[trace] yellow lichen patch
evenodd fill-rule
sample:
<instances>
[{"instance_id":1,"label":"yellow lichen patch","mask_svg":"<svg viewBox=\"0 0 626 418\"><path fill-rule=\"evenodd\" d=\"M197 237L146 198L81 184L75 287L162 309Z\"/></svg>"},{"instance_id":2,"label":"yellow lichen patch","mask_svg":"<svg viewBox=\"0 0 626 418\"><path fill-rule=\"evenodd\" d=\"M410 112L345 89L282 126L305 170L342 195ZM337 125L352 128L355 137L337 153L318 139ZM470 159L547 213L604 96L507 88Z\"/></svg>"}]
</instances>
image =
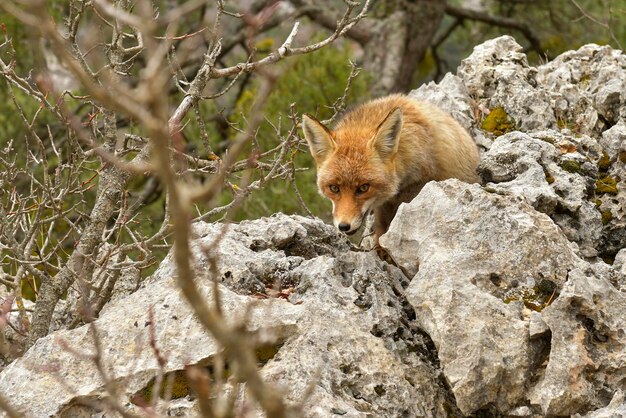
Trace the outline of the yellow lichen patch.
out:
<instances>
[{"instance_id":1,"label":"yellow lichen patch","mask_svg":"<svg viewBox=\"0 0 626 418\"><path fill-rule=\"evenodd\" d=\"M626 151L621 151L618 158L621 162L626 164Z\"/></svg>"},{"instance_id":2,"label":"yellow lichen patch","mask_svg":"<svg viewBox=\"0 0 626 418\"><path fill-rule=\"evenodd\" d=\"M617 194L617 180L609 176L603 178L596 181L596 193L601 194Z\"/></svg>"},{"instance_id":3,"label":"yellow lichen patch","mask_svg":"<svg viewBox=\"0 0 626 418\"><path fill-rule=\"evenodd\" d=\"M544 172L545 178L548 184L551 184L555 182L555 179L553 175L548 171L544 168Z\"/></svg>"},{"instance_id":4,"label":"yellow lichen patch","mask_svg":"<svg viewBox=\"0 0 626 418\"><path fill-rule=\"evenodd\" d=\"M548 306L553 302L557 295L557 287L551 280L542 280L540 283L532 288L517 288L507 293L506 297L502 300L506 305L514 301L519 301L523 302L524 306L529 309L540 313L544 308Z\"/></svg>"},{"instance_id":5,"label":"yellow lichen patch","mask_svg":"<svg viewBox=\"0 0 626 418\"><path fill-rule=\"evenodd\" d=\"M495 136L499 136L511 131L515 129L514 124L506 112L502 107L497 107L491 110L491 111L483 121L481 125L481 129L482 129L495 135Z\"/></svg>"},{"instance_id":6,"label":"yellow lichen patch","mask_svg":"<svg viewBox=\"0 0 626 418\"><path fill-rule=\"evenodd\" d=\"M158 389L159 397L164 398L166 394L169 394L170 399L178 399L189 395L190 391L184 370L178 370L166 374L163 379L159 388ZM135 394L132 398L132 402L138 405L141 405L148 402L152 399L156 384L156 378L153 378L146 387Z\"/></svg>"},{"instance_id":7,"label":"yellow lichen patch","mask_svg":"<svg viewBox=\"0 0 626 418\"><path fill-rule=\"evenodd\" d=\"M603 226L609 223L612 219L613 217L612 213L608 210L606 210L601 212Z\"/></svg>"},{"instance_id":8,"label":"yellow lichen patch","mask_svg":"<svg viewBox=\"0 0 626 418\"><path fill-rule=\"evenodd\" d=\"M609 169L611 164L610 159L607 153L605 152L604 151L602 156L598 162L598 167L600 171L605 171L605 172Z\"/></svg>"},{"instance_id":9,"label":"yellow lichen patch","mask_svg":"<svg viewBox=\"0 0 626 418\"><path fill-rule=\"evenodd\" d=\"M570 160L566 160L561 163L561 167L566 171L567 171L571 173L580 173L581 171L581 165L578 161Z\"/></svg>"}]
</instances>

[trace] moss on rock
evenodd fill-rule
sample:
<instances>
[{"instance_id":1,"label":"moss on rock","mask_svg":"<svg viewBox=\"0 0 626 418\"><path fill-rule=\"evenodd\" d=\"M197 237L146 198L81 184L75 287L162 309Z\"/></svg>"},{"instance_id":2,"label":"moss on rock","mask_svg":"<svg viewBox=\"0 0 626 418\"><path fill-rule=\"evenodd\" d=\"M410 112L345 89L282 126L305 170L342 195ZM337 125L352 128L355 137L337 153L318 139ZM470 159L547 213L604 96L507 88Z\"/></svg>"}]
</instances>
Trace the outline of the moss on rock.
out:
<instances>
[{"instance_id":1,"label":"moss on rock","mask_svg":"<svg viewBox=\"0 0 626 418\"><path fill-rule=\"evenodd\" d=\"M572 160L565 160L560 164L563 169L571 173L580 173L582 170L581 165L578 161Z\"/></svg>"},{"instance_id":2,"label":"moss on rock","mask_svg":"<svg viewBox=\"0 0 626 418\"><path fill-rule=\"evenodd\" d=\"M606 210L601 212L602 222L603 225L607 225L612 219L613 217L612 213L608 210Z\"/></svg>"},{"instance_id":3,"label":"moss on rock","mask_svg":"<svg viewBox=\"0 0 626 418\"><path fill-rule=\"evenodd\" d=\"M483 121L481 125L481 129L485 131L489 132L493 134L497 137L514 130L514 123L506 112L503 107L497 107L491 110L491 111Z\"/></svg>"},{"instance_id":4,"label":"moss on rock","mask_svg":"<svg viewBox=\"0 0 626 418\"><path fill-rule=\"evenodd\" d=\"M617 194L617 180L609 176L596 180L596 193L601 194Z\"/></svg>"},{"instance_id":5,"label":"moss on rock","mask_svg":"<svg viewBox=\"0 0 626 418\"><path fill-rule=\"evenodd\" d=\"M598 167L600 171L604 171L605 172L609 169L611 164L609 156L606 152L603 152L602 156L598 162Z\"/></svg>"}]
</instances>

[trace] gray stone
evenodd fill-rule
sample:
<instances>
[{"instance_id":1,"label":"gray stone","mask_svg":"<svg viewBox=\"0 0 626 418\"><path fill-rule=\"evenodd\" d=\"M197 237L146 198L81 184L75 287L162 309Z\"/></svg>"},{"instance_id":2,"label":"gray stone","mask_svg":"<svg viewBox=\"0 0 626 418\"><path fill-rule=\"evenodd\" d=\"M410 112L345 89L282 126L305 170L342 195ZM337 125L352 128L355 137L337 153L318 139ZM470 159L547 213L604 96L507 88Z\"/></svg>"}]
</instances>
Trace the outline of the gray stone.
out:
<instances>
[{"instance_id":1,"label":"gray stone","mask_svg":"<svg viewBox=\"0 0 626 418\"><path fill-rule=\"evenodd\" d=\"M624 120L620 120L617 124L603 132L599 140L600 144L608 155L611 161L616 162L620 157L620 152L626 152L626 123Z\"/></svg>"},{"instance_id":2,"label":"gray stone","mask_svg":"<svg viewBox=\"0 0 626 418\"><path fill-rule=\"evenodd\" d=\"M619 250L614 260L614 267L616 271L620 274L621 278L620 284L623 286L626 286L626 248Z\"/></svg>"},{"instance_id":3,"label":"gray stone","mask_svg":"<svg viewBox=\"0 0 626 418\"><path fill-rule=\"evenodd\" d=\"M324 417L340 410L353 417L380 416L460 416L453 397L442 381L430 338L421 332L411 320L413 312L402 294L408 281L399 270L379 260L374 253L350 252L345 238L335 232L335 228L318 220L280 215L230 226L199 223L194 225L192 245L198 284L208 301L213 299L208 254L217 259L217 272L224 316L238 322L249 308L248 329L260 331L259 338L277 351L260 371L265 378L284 390L287 400L299 403L310 385L317 380L305 411L307 416ZM145 388L158 371L158 364L150 347L148 310L153 309L157 345L167 358L165 373L180 371L187 365L204 364L220 349L194 317L175 284L175 267L170 253L151 278L134 294L111 301L95 324L104 351L102 357L108 373L120 387L120 402L131 411L138 409L128 401ZM104 385L92 363L63 349L65 345L80 352L94 352L92 333L88 325L69 331L58 331L38 341L25 355L8 366L0 375L1 393L28 416L108 416L83 403L98 400L104 393ZM187 416L197 411L195 403L179 399L169 404L159 403L159 410L168 415ZM290 289L289 299L259 299L269 288ZM219 245L212 244L221 236Z\"/></svg>"},{"instance_id":4,"label":"gray stone","mask_svg":"<svg viewBox=\"0 0 626 418\"><path fill-rule=\"evenodd\" d=\"M529 134L518 132L512 132L499 137L489 151L483 155L479 171L488 188L525 197L535 209L549 215L559 225L570 240L577 243L583 256L588 257L595 257L602 245L603 224L600 212L590 197L595 187L595 180L598 172L597 165L602 155L602 149L595 141L586 136L576 137L556 131L542 131Z\"/></svg>"},{"instance_id":5,"label":"gray stone","mask_svg":"<svg viewBox=\"0 0 626 418\"><path fill-rule=\"evenodd\" d=\"M108 371L124 389L124 394L129 397L141 389L157 374L158 366L150 345L148 311L153 308L157 345L167 356L166 372L184 369L185 365L198 363L212 357L219 348L194 317L174 282L175 270L170 254L147 284L132 295L114 300L94 323L104 348L103 359ZM97 400L104 390L103 384L92 362L82 359L62 348L66 345L79 352L94 353L93 336L90 325L71 330L61 330L39 340L23 357L9 365L0 375L0 384L4 396L11 400L12 404L32 416L51 416L80 399ZM303 307L294 305L284 300L272 299L254 302L248 325L249 329L265 329L267 342L280 343L294 332L298 320L304 312ZM199 272L206 272L208 263L203 248L211 243L220 232L220 226L204 224L195 229L203 235L193 243ZM227 318L240 319L250 302L248 297L239 295L220 285L223 310ZM198 282L206 298L212 300L211 282L205 273ZM223 240L227 244L219 249L228 251L237 237ZM69 391L59 381L73 389ZM229 259L234 253L227 253Z\"/></svg>"},{"instance_id":6,"label":"gray stone","mask_svg":"<svg viewBox=\"0 0 626 418\"><path fill-rule=\"evenodd\" d=\"M548 332L550 332L550 329L543 319L540 313L535 311L531 311L529 318L529 335L531 339L543 336Z\"/></svg>"},{"instance_id":7,"label":"gray stone","mask_svg":"<svg viewBox=\"0 0 626 418\"><path fill-rule=\"evenodd\" d=\"M421 86L417 89L410 92L409 96L418 100L427 101L434 104L441 109L449 113L465 128L469 130L473 125L473 114L469 92L466 86L460 78L448 72L439 83L430 82Z\"/></svg>"},{"instance_id":8,"label":"gray stone","mask_svg":"<svg viewBox=\"0 0 626 418\"><path fill-rule=\"evenodd\" d=\"M564 415L589 411L606 406L617 389L622 388L626 377L626 320L622 314L626 309L626 297L615 287L618 282L615 270L602 262L591 264L579 258L575 249L549 217L533 209L524 198L508 193L501 194L454 180L428 183L412 202L401 206L387 233L379 240L394 260L407 272L415 275L406 291L408 300L415 309L417 323L433 338L442 369L462 412L467 415L488 408L511 416Z\"/></svg>"},{"instance_id":9,"label":"gray stone","mask_svg":"<svg viewBox=\"0 0 626 418\"><path fill-rule=\"evenodd\" d=\"M575 418L620 418L626 416L626 401L624 392L622 390L618 390L613 397L609 405L605 407L589 413L584 415L576 414L572 416Z\"/></svg>"},{"instance_id":10,"label":"gray stone","mask_svg":"<svg viewBox=\"0 0 626 418\"><path fill-rule=\"evenodd\" d=\"M557 122L552 109L548 92L539 85L537 78L537 69L528 65L526 54L522 53L523 48L510 36L501 36L475 47L473 53L461 63L456 74L463 80L471 94L490 109L502 107L515 123L519 130L528 131L539 129L554 128Z\"/></svg>"},{"instance_id":11,"label":"gray stone","mask_svg":"<svg viewBox=\"0 0 626 418\"><path fill-rule=\"evenodd\" d=\"M587 134L600 133L610 125L615 123L626 116L626 55L621 51L613 49L608 46L600 46L593 44L583 46L579 50L565 52L550 62L538 67L538 80L550 94L552 103L563 103L558 108L557 116L562 126L569 125L578 132Z\"/></svg>"},{"instance_id":12,"label":"gray stone","mask_svg":"<svg viewBox=\"0 0 626 418\"><path fill-rule=\"evenodd\" d=\"M610 282L594 275L591 269L584 270L575 268L568 275L568 279L558 298L542 312L542 316L552 332L552 345L548 362L543 376L530 393L531 403L540 405L544 415L571 415L577 412L593 410L604 406L612 399L614 388L624 389L626 378L626 347L624 340L626 333L626 296L612 286Z\"/></svg>"},{"instance_id":13,"label":"gray stone","mask_svg":"<svg viewBox=\"0 0 626 418\"><path fill-rule=\"evenodd\" d=\"M549 288L542 297L546 299L563 286L569 269L579 261L566 238L547 216L537 212L523 200L484 191L480 186L463 184L456 180L428 183L414 201L401 207L387 234L381 237L380 242L403 269L411 274L416 274L407 290L407 298L414 308L419 325L433 338L443 370L462 412L466 415L493 404L502 412L521 406L526 394L525 387L534 362L546 356L544 339L529 339L529 320L520 296L512 296L513 291L529 291L542 282Z\"/></svg>"}]
</instances>

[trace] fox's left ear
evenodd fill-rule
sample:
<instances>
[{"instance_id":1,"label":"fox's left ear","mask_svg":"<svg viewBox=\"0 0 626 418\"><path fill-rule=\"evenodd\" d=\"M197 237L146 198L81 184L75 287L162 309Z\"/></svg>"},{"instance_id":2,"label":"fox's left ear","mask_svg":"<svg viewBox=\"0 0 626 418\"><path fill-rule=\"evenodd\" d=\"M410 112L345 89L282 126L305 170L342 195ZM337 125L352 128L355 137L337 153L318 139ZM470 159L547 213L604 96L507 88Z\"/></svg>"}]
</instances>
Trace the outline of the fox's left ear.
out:
<instances>
[{"instance_id":1,"label":"fox's left ear","mask_svg":"<svg viewBox=\"0 0 626 418\"><path fill-rule=\"evenodd\" d=\"M403 117L400 108L394 108L385 118L379 126L375 135L370 141L369 145L375 149L383 160L390 159L397 152L399 144L399 138L403 122Z\"/></svg>"},{"instance_id":2,"label":"fox's left ear","mask_svg":"<svg viewBox=\"0 0 626 418\"><path fill-rule=\"evenodd\" d=\"M330 131L325 126L312 116L308 114L304 114L302 120L302 125L305 138L309 145L311 153L318 164L322 163L335 148L336 144Z\"/></svg>"}]
</instances>

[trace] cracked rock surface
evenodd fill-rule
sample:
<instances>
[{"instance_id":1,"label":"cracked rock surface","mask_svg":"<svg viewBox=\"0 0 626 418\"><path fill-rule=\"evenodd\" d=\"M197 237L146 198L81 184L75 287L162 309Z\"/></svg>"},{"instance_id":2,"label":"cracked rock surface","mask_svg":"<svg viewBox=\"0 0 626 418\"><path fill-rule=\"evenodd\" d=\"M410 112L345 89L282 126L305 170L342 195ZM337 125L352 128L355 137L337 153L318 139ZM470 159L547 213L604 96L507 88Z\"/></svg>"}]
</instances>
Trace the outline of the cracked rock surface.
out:
<instances>
[{"instance_id":1,"label":"cracked rock surface","mask_svg":"<svg viewBox=\"0 0 626 418\"><path fill-rule=\"evenodd\" d=\"M551 415L569 415L606 406L617 389L622 388L626 377L625 317L626 299L615 270L605 265L590 264L577 256L575 249L560 229L548 216L537 211L523 198L491 191L477 185L470 185L454 180L428 184L413 202L402 206L388 233L381 237L381 243L403 270L415 275L406 291L407 299L415 309L416 321L434 341L442 368L462 412L467 415L481 410L508 415L518 415L524 407L528 414Z\"/></svg>"},{"instance_id":2,"label":"cracked rock surface","mask_svg":"<svg viewBox=\"0 0 626 418\"><path fill-rule=\"evenodd\" d=\"M259 331L262 339L277 351L261 368L264 378L285 389L288 401L299 402L312 381L317 380L308 403L307 416L320 417L343 415L354 417L383 416L461 416L442 376L430 338L416 327L412 309L404 297L404 287L409 283L400 270L379 260L374 253L349 252L347 240L321 221L294 216L277 215L273 217L227 226L199 223L194 226L194 263L204 295L212 299L212 285L208 276L207 247L217 256L221 298L225 317L235 321L241 319L248 306L253 306L247 327ZM154 327L157 345L168 358L164 372L176 372L188 365L203 364L216 355L218 347L194 317L174 283L175 267L170 253L157 271L138 291L111 303L94 323L103 347L102 361L122 389L121 399L127 407L137 409L130 402L134 394L141 392L157 374L158 366L149 341L150 326ZM63 349L69 347L78 352L94 352L92 329L88 325L69 331L58 331L40 340L22 357L0 372L1 393L27 416L102 416L83 403L97 399L105 393L105 387L93 364ZM161 405L164 413L187 416L197 413L195 402L178 399L174 403ZM264 291L268 285L295 288L287 300L273 298L262 300L249 296ZM220 244L214 248L212 243L223 234ZM151 309L154 314L152 322L147 314Z\"/></svg>"}]
</instances>

